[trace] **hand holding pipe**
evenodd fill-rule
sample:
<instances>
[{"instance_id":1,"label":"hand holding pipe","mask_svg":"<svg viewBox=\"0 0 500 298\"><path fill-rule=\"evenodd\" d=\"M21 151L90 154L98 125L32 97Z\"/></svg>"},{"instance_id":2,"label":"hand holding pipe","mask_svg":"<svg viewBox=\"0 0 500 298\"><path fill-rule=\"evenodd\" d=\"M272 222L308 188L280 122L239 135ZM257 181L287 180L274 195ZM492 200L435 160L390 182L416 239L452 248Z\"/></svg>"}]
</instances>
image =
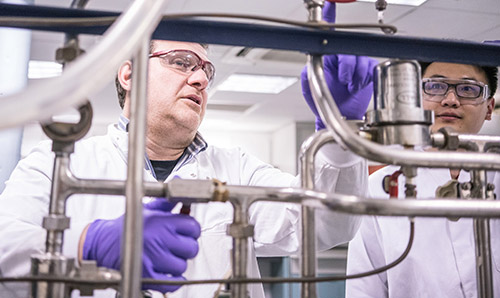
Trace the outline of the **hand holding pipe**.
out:
<instances>
[{"instance_id":1,"label":"hand holding pipe","mask_svg":"<svg viewBox=\"0 0 500 298\"><path fill-rule=\"evenodd\" d=\"M362 119L370 101L373 91L373 71L378 61L368 57L348 55L324 55L325 80L342 115L349 120L356 119ZM325 126L322 120L314 102L309 83L307 66L302 70L301 77L302 92L306 101L310 108L316 116L316 130L324 129ZM323 19L331 23L335 23L336 6L327 2L324 7L323 14Z\"/></svg>"},{"instance_id":2,"label":"hand holding pipe","mask_svg":"<svg viewBox=\"0 0 500 298\"><path fill-rule=\"evenodd\" d=\"M196 240L200 235L200 225L190 216L170 213L174 205L162 199L157 199L144 206L143 215L144 221L142 266L143 270L142 277L164 280L183 280L182 274L187 268L187 259L193 258L198 253L198 244ZM87 231L83 248L83 260L96 260L97 266L120 270L121 264L121 248L124 220L123 216L110 220L96 220L90 224ZM165 293L177 290L180 286L146 285L142 289L151 289Z\"/></svg>"},{"instance_id":3,"label":"hand holding pipe","mask_svg":"<svg viewBox=\"0 0 500 298\"><path fill-rule=\"evenodd\" d=\"M342 120L342 116L331 95L326 84L321 55L310 55L308 58L308 73L311 81L310 85L314 100L323 121L338 143L343 145L353 152L367 159L387 164L440 168L461 168L495 170L500 170L500 156L495 154L481 154L465 152L426 152L401 150L377 144L364 139L351 131L345 121Z\"/></svg>"}]
</instances>

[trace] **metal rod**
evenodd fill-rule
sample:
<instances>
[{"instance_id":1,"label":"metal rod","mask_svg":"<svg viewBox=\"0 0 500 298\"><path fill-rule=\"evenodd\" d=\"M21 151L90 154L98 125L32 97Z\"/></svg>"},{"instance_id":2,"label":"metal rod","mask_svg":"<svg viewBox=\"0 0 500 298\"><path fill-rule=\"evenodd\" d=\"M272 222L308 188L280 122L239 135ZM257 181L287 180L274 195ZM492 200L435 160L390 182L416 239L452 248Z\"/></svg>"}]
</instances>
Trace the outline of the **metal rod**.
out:
<instances>
[{"instance_id":1,"label":"metal rod","mask_svg":"<svg viewBox=\"0 0 500 298\"><path fill-rule=\"evenodd\" d=\"M64 185L59 178L65 167L69 158L69 153L63 152L57 152L54 163L53 172L53 182L51 187L51 191L49 209L49 216L53 215L58 216L65 216L65 207L66 199L60 194L63 193ZM60 230L48 229L46 237L46 252L52 254L58 254L62 253L63 233L64 230Z\"/></svg>"},{"instance_id":2,"label":"metal rod","mask_svg":"<svg viewBox=\"0 0 500 298\"><path fill-rule=\"evenodd\" d=\"M234 209L233 222L229 228L229 233L233 238L232 260L233 270L233 278L239 279L243 278L247 278L248 248L248 237L253 236L253 227L251 227L252 233L250 234L245 233L248 227L248 202L244 198L240 198L231 201ZM232 298L249 298L247 287L248 288L247 284L236 284L231 287Z\"/></svg>"},{"instance_id":3,"label":"metal rod","mask_svg":"<svg viewBox=\"0 0 500 298\"><path fill-rule=\"evenodd\" d=\"M140 296L142 269L143 234L142 199L144 195L143 182L145 147L146 123L147 99L147 79L149 44L149 36L141 41L141 46L135 55L133 61L133 65L131 95L131 117L129 127L129 133L128 144L129 148L128 159L126 193L126 207L122 246L122 250L123 254L121 270L122 277L121 290L121 297L126 298L134 298Z\"/></svg>"},{"instance_id":4,"label":"metal rod","mask_svg":"<svg viewBox=\"0 0 500 298\"><path fill-rule=\"evenodd\" d=\"M323 69L322 57L318 55L308 56L308 70L310 87L317 107L323 121L338 143L344 145L350 150L356 154L368 159L388 164L422 167L441 168L458 168L475 169L500 170L500 155L494 154L480 154L469 152L437 152L400 150L385 146L380 145L364 139L352 132L344 121L326 84Z\"/></svg>"},{"instance_id":5,"label":"metal rod","mask_svg":"<svg viewBox=\"0 0 500 298\"><path fill-rule=\"evenodd\" d=\"M357 214L391 216L445 217L454 216L467 217L500 217L500 201L478 200L460 200L437 198L433 198L413 200L392 200L372 198L322 192L292 188L253 187L247 186L230 186L225 186L231 197L244 196L254 201L264 200L280 202L299 203L321 209L329 209L338 212ZM193 188L196 188L196 184L193 180Z\"/></svg>"},{"instance_id":6,"label":"metal rod","mask_svg":"<svg viewBox=\"0 0 500 298\"><path fill-rule=\"evenodd\" d=\"M64 257L62 254L64 232L69 226L69 218L65 216L65 208L66 202L64 194L65 185L59 177L63 175L69 160L70 151L57 151L56 156L54 161L51 192L50 196L49 211L48 215L43 220L43 227L47 230L46 239L46 250L44 254L31 255L31 275L36 276L50 275L58 277L71 275L74 265L74 259ZM31 297L38 298L63 298L69 295L69 289L65 283L57 282L32 282Z\"/></svg>"},{"instance_id":7,"label":"metal rod","mask_svg":"<svg viewBox=\"0 0 500 298\"><path fill-rule=\"evenodd\" d=\"M478 297L485 298L493 298L493 280L492 271L490 234L489 219L483 218L484 219L474 218L473 221L473 226L475 243L476 261L477 289L478 293ZM487 196L487 176L486 171L481 170L471 172L471 179L473 183L473 197L485 200L489 199Z\"/></svg>"},{"instance_id":8,"label":"metal rod","mask_svg":"<svg viewBox=\"0 0 500 298\"><path fill-rule=\"evenodd\" d=\"M301 271L303 277L312 277L316 276L317 267L316 248L315 219L315 209L307 206L302 206L302 231L301 236L302 240L301 251ZM301 187L305 189L314 189L314 164L315 156L321 146L329 142L334 142L333 137L325 130L320 130L306 140L301 147L299 155L299 163L301 178ZM316 283L302 283L301 288L301 297L317 297Z\"/></svg>"}]
</instances>

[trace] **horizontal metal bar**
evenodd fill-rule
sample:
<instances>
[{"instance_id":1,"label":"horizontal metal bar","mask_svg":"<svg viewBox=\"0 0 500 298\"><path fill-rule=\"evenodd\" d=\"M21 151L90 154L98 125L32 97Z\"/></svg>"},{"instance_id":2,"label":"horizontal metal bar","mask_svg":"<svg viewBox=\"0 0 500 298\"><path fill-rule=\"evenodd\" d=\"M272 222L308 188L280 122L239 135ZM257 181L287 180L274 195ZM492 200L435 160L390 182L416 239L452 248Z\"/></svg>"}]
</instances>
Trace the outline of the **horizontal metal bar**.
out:
<instances>
[{"instance_id":1,"label":"horizontal metal bar","mask_svg":"<svg viewBox=\"0 0 500 298\"><path fill-rule=\"evenodd\" d=\"M389 57L427 61L441 61L477 64L496 66L500 65L500 47L496 45L465 41L457 41L376 34L326 30L286 26L271 26L267 25L203 20L198 18L184 19L166 19L161 22L153 35L154 39L189 41L227 45L277 49L297 51L314 54L338 53L382 57ZM0 6L0 16L72 17L92 17L115 16L118 14L113 12L44 7L40 6L2 4ZM45 27L17 26L23 28L71 33L102 34L106 30L107 26L64 27L60 26Z\"/></svg>"}]
</instances>

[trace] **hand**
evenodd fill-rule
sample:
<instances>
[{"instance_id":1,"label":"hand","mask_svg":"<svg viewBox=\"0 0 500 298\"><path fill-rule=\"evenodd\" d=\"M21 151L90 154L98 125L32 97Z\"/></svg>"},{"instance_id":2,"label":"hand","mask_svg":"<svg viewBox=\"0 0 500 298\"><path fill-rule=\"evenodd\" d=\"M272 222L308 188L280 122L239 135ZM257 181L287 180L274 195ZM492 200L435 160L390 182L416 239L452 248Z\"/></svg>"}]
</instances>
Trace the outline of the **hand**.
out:
<instances>
[{"instance_id":1,"label":"hand","mask_svg":"<svg viewBox=\"0 0 500 298\"><path fill-rule=\"evenodd\" d=\"M325 79L331 93L342 115L349 119L361 119L365 113L373 93L373 69L377 65L377 61L368 57L347 55L324 55L324 63ZM326 128L320 117L313 100L310 89L307 74L307 67L305 67L301 75L302 91L308 105L316 117L316 130ZM325 2L323 13L323 19L334 24L335 20L335 3Z\"/></svg>"},{"instance_id":2,"label":"hand","mask_svg":"<svg viewBox=\"0 0 500 298\"><path fill-rule=\"evenodd\" d=\"M144 219L143 242L143 270L142 277L166 280L184 280L182 274L187 268L186 260L194 257L198 252L198 244L196 239L200 236L200 226L191 216L169 213L174 206L161 198L144 205L143 215ZM123 216L112 220L97 220L90 224L86 236L83 248L83 259L96 260L98 266L120 270L121 262L121 252L120 248L123 229ZM143 285L143 289L151 289L164 293L176 291L181 286L165 285Z\"/></svg>"}]
</instances>

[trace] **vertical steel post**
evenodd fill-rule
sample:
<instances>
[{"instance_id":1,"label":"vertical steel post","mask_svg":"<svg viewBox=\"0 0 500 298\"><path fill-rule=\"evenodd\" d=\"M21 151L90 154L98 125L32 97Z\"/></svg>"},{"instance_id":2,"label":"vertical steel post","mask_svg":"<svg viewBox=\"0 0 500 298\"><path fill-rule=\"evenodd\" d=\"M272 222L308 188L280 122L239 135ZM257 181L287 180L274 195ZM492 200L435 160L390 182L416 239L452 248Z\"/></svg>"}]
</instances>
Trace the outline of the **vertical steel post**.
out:
<instances>
[{"instance_id":1,"label":"vertical steel post","mask_svg":"<svg viewBox=\"0 0 500 298\"><path fill-rule=\"evenodd\" d=\"M301 212L301 225L302 231L301 236L302 240L301 261L301 271L303 277L312 277L316 276L317 263L316 256L316 247L315 224L315 212L313 208L303 206ZM323 0L303 0L308 11L308 22L316 23L321 21L324 2ZM316 298L317 296L316 283L301 283L301 298ZM313 189L314 185L312 176L308 176L309 172L302 176L302 187L308 189ZM303 172L307 166L301 168ZM314 170L314 164L312 166Z\"/></svg>"},{"instance_id":2,"label":"vertical steel post","mask_svg":"<svg viewBox=\"0 0 500 298\"><path fill-rule=\"evenodd\" d=\"M247 225L248 222L246 208L248 207L234 204L234 217L233 226L236 233L232 233L233 239L233 249L232 253L233 273L233 278L247 278L248 247L248 236L242 233L242 228ZM235 284L231 285L232 298L248 298L248 286L245 282L240 284Z\"/></svg>"},{"instance_id":3,"label":"vertical steel post","mask_svg":"<svg viewBox=\"0 0 500 298\"><path fill-rule=\"evenodd\" d=\"M142 200L144 193L143 179L145 148L146 121L147 101L147 76L149 47L150 37L143 39L139 48L133 59L133 65L131 95L131 112L129 128L129 135L128 144L129 148L128 157L127 180L125 192L126 194L126 209L124 221L124 227L122 243L122 260L121 272L122 276L121 287L121 297L126 298L133 298L140 297L142 270L143 233Z\"/></svg>"},{"instance_id":4,"label":"vertical steel post","mask_svg":"<svg viewBox=\"0 0 500 298\"><path fill-rule=\"evenodd\" d=\"M302 206L301 237L302 242L301 251L301 271L303 277L315 277L317 269L316 248L315 217L314 208ZM314 189L314 158L319 148L325 144L334 141L332 135L325 130L320 130L306 140L303 144L299 156L299 169L301 176L301 187L307 189ZM317 297L316 283L301 283L301 297Z\"/></svg>"},{"instance_id":5,"label":"vertical steel post","mask_svg":"<svg viewBox=\"0 0 500 298\"><path fill-rule=\"evenodd\" d=\"M476 261L477 289L479 298L493 298L493 281L492 272L491 253L490 232L489 219L484 219L474 218L473 221L474 237L475 241ZM485 200L489 199L487 193L487 181L486 170L477 170L471 172L471 179L473 183L473 197Z\"/></svg>"}]
</instances>

